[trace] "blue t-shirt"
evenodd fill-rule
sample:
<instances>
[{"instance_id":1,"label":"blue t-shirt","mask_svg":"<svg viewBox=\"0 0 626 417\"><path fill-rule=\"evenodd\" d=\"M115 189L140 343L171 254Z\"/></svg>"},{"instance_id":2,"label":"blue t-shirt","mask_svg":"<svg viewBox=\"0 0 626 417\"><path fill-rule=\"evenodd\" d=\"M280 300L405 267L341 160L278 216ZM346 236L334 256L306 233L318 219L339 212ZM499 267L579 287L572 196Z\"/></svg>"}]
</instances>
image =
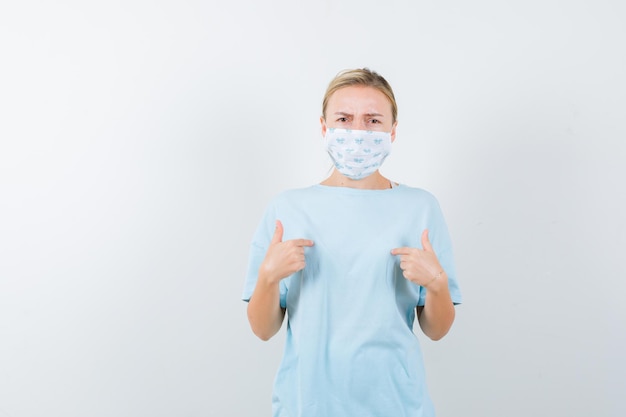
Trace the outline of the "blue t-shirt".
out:
<instances>
[{"instance_id":1,"label":"blue t-shirt","mask_svg":"<svg viewBox=\"0 0 626 417\"><path fill-rule=\"evenodd\" d=\"M449 234L438 203L431 194L423 190L402 185L384 190L369 190L315 185L310 187L283 192L270 203L253 238L243 298L249 301L256 283L258 270L274 232L276 219L282 221L284 228L283 240L302 238L314 240L314 246L305 248L306 268L280 281L280 303L287 311L287 335L283 358L275 380L273 399L273 417L357 416L362 417L433 417L434 409L426 388L423 361L418 340L412 331L416 306L424 305L427 290L405 279L399 266L400 257L391 255L392 248L407 246L421 248L421 233L428 228L430 241L447 276L453 303L461 303L461 294L457 283Z\"/></svg>"}]
</instances>

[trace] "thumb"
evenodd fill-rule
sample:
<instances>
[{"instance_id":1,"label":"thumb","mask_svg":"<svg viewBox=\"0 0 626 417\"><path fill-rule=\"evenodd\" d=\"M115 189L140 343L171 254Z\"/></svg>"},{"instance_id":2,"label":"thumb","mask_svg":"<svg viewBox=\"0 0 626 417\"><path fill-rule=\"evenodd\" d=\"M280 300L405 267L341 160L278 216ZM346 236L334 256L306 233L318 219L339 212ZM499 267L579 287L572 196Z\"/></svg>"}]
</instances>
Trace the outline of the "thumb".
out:
<instances>
[{"instance_id":1,"label":"thumb","mask_svg":"<svg viewBox=\"0 0 626 417\"><path fill-rule=\"evenodd\" d=\"M421 239L422 246L423 250L431 252L433 251L433 249L430 243L429 238L429 233L428 229L425 229L422 234Z\"/></svg>"},{"instance_id":2,"label":"thumb","mask_svg":"<svg viewBox=\"0 0 626 417\"><path fill-rule=\"evenodd\" d=\"M276 220L276 226L274 234L271 241L271 244L274 244L282 242L283 234L283 228L282 224L280 220Z\"/></svg>"}]
</instances>

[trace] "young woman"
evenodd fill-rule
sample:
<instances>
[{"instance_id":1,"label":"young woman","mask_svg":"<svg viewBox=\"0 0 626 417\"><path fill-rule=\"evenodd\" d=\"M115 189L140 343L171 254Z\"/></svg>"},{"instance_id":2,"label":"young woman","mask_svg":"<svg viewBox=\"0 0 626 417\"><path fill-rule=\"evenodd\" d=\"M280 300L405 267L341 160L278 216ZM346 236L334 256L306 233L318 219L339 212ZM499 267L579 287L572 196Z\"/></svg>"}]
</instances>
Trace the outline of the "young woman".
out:
<instances>
[{"instance_id":1,"label":"young woman","mask_svg":"<svg viewBox=\"0 0 626 417\"><path fill-rule=\"evenodd\" d=\"M367 69L341 71L331 82L323 100L321 128L327 150L336 165L329 177L319 184L282 193L271 202L253 238L243 299L248 301L248 317L253 333L266 341L278 332L287 313L288 321L284 356L275 380L273 400L273 417L434 416L434 410L425 385L424 368L419 343L412 330L416 315L423 332L434 341L441 338L449 331L455 316L454 304L461 303L461 293L457 284L449 235L438 202L429 192L390 181L377 170L389 153L396 136L397 108L392 89L383 77Z\"/></svg>"}]
</instances>

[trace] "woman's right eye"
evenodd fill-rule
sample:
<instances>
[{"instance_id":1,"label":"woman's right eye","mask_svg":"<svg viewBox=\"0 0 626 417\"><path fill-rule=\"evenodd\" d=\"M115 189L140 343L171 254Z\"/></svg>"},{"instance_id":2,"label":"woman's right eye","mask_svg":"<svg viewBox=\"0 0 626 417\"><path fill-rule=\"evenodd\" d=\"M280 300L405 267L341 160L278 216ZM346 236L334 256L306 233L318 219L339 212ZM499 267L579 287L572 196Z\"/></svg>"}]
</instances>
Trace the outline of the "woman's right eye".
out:
<instances>
[{"instance_id":1,"label":"woman's right eye","mask_svg":"<svg viewBox=\"0 0 626 417\"><path fill-rule=\"evenodd\" d=\"M337 119L337 122L347 122L347 118L345 117L341 117Z\"/></svg>"}]
</instances>

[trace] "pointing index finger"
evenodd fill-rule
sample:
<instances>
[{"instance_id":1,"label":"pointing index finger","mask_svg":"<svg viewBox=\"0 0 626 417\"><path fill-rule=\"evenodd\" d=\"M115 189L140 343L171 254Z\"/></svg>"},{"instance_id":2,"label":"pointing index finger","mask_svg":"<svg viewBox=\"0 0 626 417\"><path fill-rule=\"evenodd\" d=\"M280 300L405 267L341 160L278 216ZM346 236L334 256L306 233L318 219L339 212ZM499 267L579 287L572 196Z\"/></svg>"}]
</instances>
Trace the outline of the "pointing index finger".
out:
<instances>
[{"instance_id":1,"label":"pointing index finger","mask_svg":"<svg viewBox=\"0 0 626 417\"><path fill-rule=\"evenodd\" d=\"M300 246L302 247L306 246L309 247L314 245L314 243L312 240L306 239L293 239L292 241L296 246Z\"/></svg>"},{"instance_id":2,"label":"pointing index finger","mask_svg":"<svg viewBox=\"0 0 626 417\"><path fill-rule=\"evenodd\" d=\"M391 254L394 255L407 255L411 253L412 248L406 247L401 247L399 248L395 248L391 250Z\"/></svg>"}]
</instances>

